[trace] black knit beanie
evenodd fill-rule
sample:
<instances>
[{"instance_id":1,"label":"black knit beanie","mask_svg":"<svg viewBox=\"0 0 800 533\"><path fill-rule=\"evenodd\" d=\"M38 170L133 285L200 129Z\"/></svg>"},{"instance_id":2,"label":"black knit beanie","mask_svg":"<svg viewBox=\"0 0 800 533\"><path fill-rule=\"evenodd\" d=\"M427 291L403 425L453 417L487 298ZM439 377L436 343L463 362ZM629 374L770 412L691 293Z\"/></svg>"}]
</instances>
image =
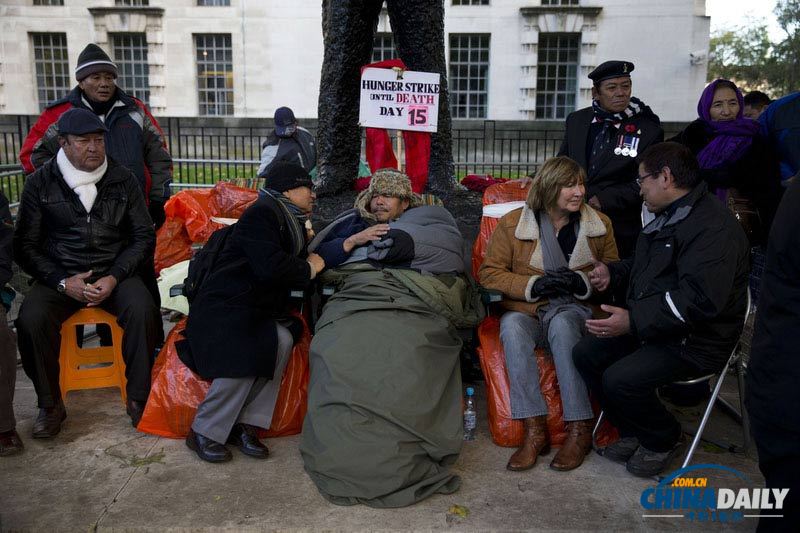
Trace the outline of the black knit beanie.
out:
<instances>
[{"instance_id":1,"label":"black knit beanie","mask_svg":"<svg viewBox=\"0 0 800 533\"><path fill-rule=\"evenodd\" d=\"M75 71L75 77L79 82L94 73L101 72L109 72L116 78L118 74L117 66L103 50L96 44L90 42L79 55L77 65Z\"/></svg>"},{"instance_id":2,"label":"black knit beanie","mask_svg":"<svg viewBox=\"0 0 800 533\"><path fill-rule=\"evenodd\" d=\"M313 183L307 171L297 164L286 162L277 162L270 166L265 175L265 186L277 192L283 192L294 188L306 186L313 189Z\"/></svg>"}]
</instances>

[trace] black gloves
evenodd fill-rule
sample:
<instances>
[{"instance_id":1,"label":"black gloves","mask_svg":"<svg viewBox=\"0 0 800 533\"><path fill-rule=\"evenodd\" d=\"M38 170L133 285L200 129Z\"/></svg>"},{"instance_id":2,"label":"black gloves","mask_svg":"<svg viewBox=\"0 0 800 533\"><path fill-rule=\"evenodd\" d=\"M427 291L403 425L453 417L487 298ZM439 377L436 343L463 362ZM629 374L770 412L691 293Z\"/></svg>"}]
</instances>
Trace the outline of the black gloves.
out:
<instances>
[{"instance_id":1,"label":"black gloves","mask_svg":"<svg viewBox=\"0 0 800 533\"><path fill-rule=\"evenodd\" d=\"M542 276L535 281L532 288L532 292L534 296L545 297L564 295L569 295L570 293L564 285L560 277L555 273L549 273Z\"/></svg>"},{"instance_id":2,"label":"black gloves","mask_svg":"<svg viewBox=\"0 0 800 533\"><path fill-rule=\"evenodd\" d=\"M582 276L566 267L560 267L555 273L560 279L562 284L568 292L570 294L575 294L582 295L587 293L588 289Z\"/></svg>"},{"instance_id":3,"label":"black gloves","mask_svg":"<svg viewBox=\"0 0 800 533\"><path fill-rule=\"evenodd\" d=\"M151 201L148 207L149 214L155 225L155 229L158 230L162 226L165 221L166 217L164 210L164 204L159 202Z\"/></svg>"},{"instance_id":4,"label":"black gloves","mask_svg":"<svg viewBox=\"0 0 800 533\"><path fill-rule=\"evenodd\" d=\"M546 297L564 295L582 295L587 293L588 289L584 280L578 273L573 271L566 267L562 267L555 271L547 273L535 281L531 290L535 296Z\"/></svg>"}]
</instances>

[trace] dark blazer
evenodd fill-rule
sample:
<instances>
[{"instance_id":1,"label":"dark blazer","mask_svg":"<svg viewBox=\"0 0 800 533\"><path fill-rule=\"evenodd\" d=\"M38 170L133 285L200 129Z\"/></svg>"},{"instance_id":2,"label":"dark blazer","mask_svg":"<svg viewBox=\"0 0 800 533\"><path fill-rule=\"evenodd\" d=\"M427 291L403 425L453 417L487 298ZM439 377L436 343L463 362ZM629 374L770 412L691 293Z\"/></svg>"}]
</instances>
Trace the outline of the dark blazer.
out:
<instances>
[{"instance_id":1,"label":"dark blazer","mask_svg":"<svg viewBox=\"0 0 800 533\"><path fill-rule=\"evenodd\" d=\"M611 219L615 237L621 257L629 257L632 253L636 238L641 227L641 200L638 186L635 181L638 174L638 159L629 156L617 155L613 153L616 143L612 142L607 152L601 155L600 169L596 176L589 176L586 185L586 199L597 196L602 208L602 212ZM566 133L558 154L568 156L588 171L587 150L588 143L593 143L595 139L589 139L589 133L594 114L592 106L571 113L566 120ZM646 106L639 114L621 122L616 139L625 134L633 134L640 138L638 149L639 155L651 144L663 141L664 135L659 118ZM633 125L636 129L631 133L626 133L627 125Z\"/></svg>"},{"instance_id":2,"label":"dark blazer","mask_svg":"<svg viewBox=\"0 0 800 533\"><path fill-rule=\"evenodd\" d=\"M277 346L275 319L288 314L289 288L304 288L310 284L310 266L304 258L291 254L291 238L286 221L275 200L267 195L261 197L245 211L228 236L212 271L192 303L186 329L186 340L177 344L179 356L188 367L205 379L224 377L230 378L256 376L271 378L274 372Z\"/></svg>"}]
</instances>

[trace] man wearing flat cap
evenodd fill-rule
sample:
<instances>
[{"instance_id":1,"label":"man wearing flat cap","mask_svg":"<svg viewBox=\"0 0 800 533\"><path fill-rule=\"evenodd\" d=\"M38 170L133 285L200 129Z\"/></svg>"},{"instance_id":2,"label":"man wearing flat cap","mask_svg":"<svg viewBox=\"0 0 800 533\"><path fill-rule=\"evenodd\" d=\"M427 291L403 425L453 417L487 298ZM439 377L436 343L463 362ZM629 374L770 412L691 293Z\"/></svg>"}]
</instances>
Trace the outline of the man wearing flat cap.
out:
<instances>
[{"instance_id":1,"label":"man wearing flat cap","mask_svg":"<svg viewBox=\"0 0 800 533\"><path fill-rule=\"evenodd\" d=\"M161 128L144 103L116 86L117 66L101 48L90 42L79 55L75 73L78 85L64 97L48 105L30 131L23 144L19 157L25 173L29 174L55 156L59 149L57 120L66 111L73 108L87 109L95 113L106 126L105 141L108 154L114 160L132 171L148 206L149 212L158 229L165 220L164 205L170 194L169 185L172 178L172 160L167 148Z\"/></svg>"},{"instance_id":2,"label":"man wearing flat cap","mask_svg":"<svg viewBox=\"0 0 800 533\"><path fill-rule=\"evenodd\" d=\"M226 444L234 445L243 453L257 459L267 459L268 449L258 438L257 428L270 428L281 380L295 341L303 331L299 322L289 316L289 290L305 288L325 266L319 255L306 253L307 222L315 201L312 181L303 167L279 161L267 171L264 188L258 200L245 210L238 222L231 227L218 230L227 232L216 260L191 303L185 339L176 345L181 360L198 375L213 382L193 421L186 443L205 462L225 462L233 458Z\"/></svg>"},{"instance_id":3,"label":"man wearing flat cap","mask_svg":"<svg viewBox=\"0 0 800 533\"><path fill-rule=\"evenodd\" d=\"M636 182L638 165L637 158L650 145L663 141L664 134L658 117L640 100L632 95L631 73L634 69L633 63L626 61L606 61L593 70L588 77L593 80L592 97L592 106L571 113L566 120L566 133L558 155L566 155L580 164L587 171L586 196L590 205L606 214L611 219L620 257L624 258L632 255L637 236L641 228L641 200L638 186Z\"/></svg>"},{"instance_id":4,"label":"man wearing flat cap","mask_svg":"<svg viewBox=\"0 0 800 533\"><path fill-rule=\"evenodd\" d=\"M60 148L57 154L26 178L13 239L14 257L21 268L34 279L34 284L25 298L16 322L19 348L25 372L33 382L38 399L39 413L33 425L33 438L48 438L57 435L66 416L59 380L60 325L80 308L97 306L113 314L123 329L122 353L125 363L127 410L134 426L138 423L150 391L150 375L154 352L163 335L160 313L138 273L142 263L152 256L155 243L154 229L141 192L131 171L106 156L104 139L108 129L94 112L75 107L62 113L57 122Z\"/></svg>"}]
</instances>

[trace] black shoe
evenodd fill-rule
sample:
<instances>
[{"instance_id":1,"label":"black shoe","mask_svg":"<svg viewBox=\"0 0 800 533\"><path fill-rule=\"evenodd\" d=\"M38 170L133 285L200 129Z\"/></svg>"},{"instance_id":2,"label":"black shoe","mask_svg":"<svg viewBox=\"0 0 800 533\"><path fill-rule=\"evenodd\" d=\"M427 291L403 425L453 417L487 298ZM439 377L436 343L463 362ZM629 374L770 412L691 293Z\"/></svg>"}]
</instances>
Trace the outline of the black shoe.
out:
<instances>
[{"instance_id":1,"label":"black shoe","mask_svg":"<svg viewBox=\"0 0 800 533\"><path fill-rule=\"evenodd\" d=\"M623 437L606 447L598 450L599 454L617 463L625 464L634 454L641 445L636 437Z\"/></svg>"},{"instance_id":2,"label":"black shoe","mask_svg":"<svg viewBox=\"0 0 800 533\"><path fill-rule=\"evenodd\" d=\"M33 425L32 434L33 438L50 438L54 437L60 432L62 423L66 417L66 411L63 403L59 402L56 406L49 408L40 408L39 413Z\"/></svg>"},{"instance_id":3,"label":"black shoe","mask_svg":"<svg viewBox=\"0 0 800 533\"><path fill-rule=\"evenodd\" d=\"M126 411L131 419L132 426L136 428L141 419L145 408L146 402L135 400L128 398L126 402Z\"/></svg>"},{"instance_id":4,"label":"black shoe","mask_svg":"<svg viewBox=\"0 0 800 533\"><path fill-rule=\"evenodd\" d=\"M0 456L10 456L23 452L24 446L16 430L11 430L9 431L0 433Z\"/></svg>"},{"instance_id":5,"label":"black shoe","mask_svg":"<svg viewBox=\"0 0 800 533\"><path fill-rule=\"evenodd\" d=\"M684 445L684 441L682 437L669 451L663 452L656 452L648 449L643 446L639 446L635 453L626 463L626 469L632 474L641 477L651 477L660 473L665 470L682 449Z\"/></svg>"},{"instance_id":6,"label":"black shoe","mask_svg":"<svg viewBox=\"0 0 800 533\"><path fill-rule=\"evenodd\" d=\"M257 428L248 424L238 423L233 426L231 433L226 443L237 446L242 453L260 459L266 459L269 454L268 448L258 439Z\"/></svg>"},{"instance_id":7,"label":"black shoe","mask_svg":"<svg viewBox=\"0 0 800 533\"><path fill-rule=\"evenodd\" d=\"M191 449L195 451L199 458L205 461L215 463L231 461L232 457L231 452L222 444L204 436L196 433L190 429L185 441L187 446Z\"/></svg>"}]
</instances>

